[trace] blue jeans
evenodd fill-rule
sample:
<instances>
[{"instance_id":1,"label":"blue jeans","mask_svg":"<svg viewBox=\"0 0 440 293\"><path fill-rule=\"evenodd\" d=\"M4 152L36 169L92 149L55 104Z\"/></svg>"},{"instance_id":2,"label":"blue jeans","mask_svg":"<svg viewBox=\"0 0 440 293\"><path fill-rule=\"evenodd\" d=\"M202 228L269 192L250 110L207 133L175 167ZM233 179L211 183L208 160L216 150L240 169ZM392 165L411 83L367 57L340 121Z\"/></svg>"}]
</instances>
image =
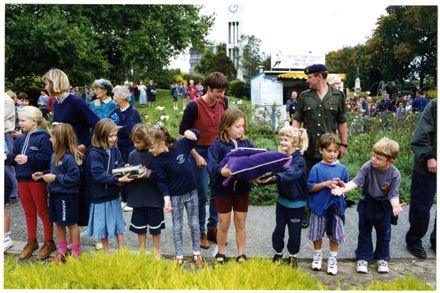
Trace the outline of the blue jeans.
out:
<instances>
[{"instance_id":1,"label":"blue jeans","mask_svg":"<svg viewBox=\"0 0 440 293\"><path fill-rule=\"evenodd\" d=\"M391 219L392 209L388 200L380 201L370 198L360 200L357 208L359 216L359 227L358 244L355 252L357 260L362 260L369 261L373 259L389 261L390 257L391 224ZM373 226L376 231L376 247L373 254L372 232Z\"/></svg>"},{"instance_id":2,"label":"blue jeans","mask_svg":"<svg viewBox=\"0 0 440 293\"><path fill-rule=\"evenodd\" d=\"M199 219L200 233L206 233L206 227L205 229L206 219L206 204L208 200L208 172L207 168L198 168L196 162L192 156L190 156L190 161L193 167L193 175L196 181L197 190L199 203ZM211 192L211 195L209 209L209 217L207 226L209 230L216 228L218 223L218 216L215 204L214 197ZM207 161L208 157L208 147L195 146L195 150Z\"/></svg>"},{"instance_id":3,"label":"blue jeans","mask_svg":"<svg viewBox=\"0 0 440 293\"><path fill-rule=\"evenodd\" d=\"M410 227L406 235L406 243L409 245L422 245L422 238L424 237L428 230L430 219L430 210L433 204L435 193L436 195L436 177L428 176L422 174L415 171L413 171L411 189L411 197L409 213L409 219ZM435 225L430 237L431 244L435 246L436 242L436 225Z\"/></svg>"}]
</instances>

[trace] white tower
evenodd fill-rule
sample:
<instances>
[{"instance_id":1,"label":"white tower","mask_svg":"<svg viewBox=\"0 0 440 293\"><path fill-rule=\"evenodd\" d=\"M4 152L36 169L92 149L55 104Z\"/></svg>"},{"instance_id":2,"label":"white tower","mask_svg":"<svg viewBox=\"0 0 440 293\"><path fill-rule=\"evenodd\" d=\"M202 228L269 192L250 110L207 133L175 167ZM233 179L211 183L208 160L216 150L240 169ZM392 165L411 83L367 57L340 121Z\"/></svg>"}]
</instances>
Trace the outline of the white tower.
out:
<instances>
[{"instance_id":1,"label":"white tower","mask_svg":"<svg viewBox=\"0 0 440 293\"><path fill-rule=\"evenodd\" d=\"M243 29L243 25L241 20L243 11L243 7L236 4L232 4L228 6L228 13L227 17L228 25L228 37L226 45L227 54L228 56L234 64L237 70L237 78L243 81L243 73L240 67L238 58L241 53L239 47L239 41L242 34Z\"/></svg>"}]
</instances>

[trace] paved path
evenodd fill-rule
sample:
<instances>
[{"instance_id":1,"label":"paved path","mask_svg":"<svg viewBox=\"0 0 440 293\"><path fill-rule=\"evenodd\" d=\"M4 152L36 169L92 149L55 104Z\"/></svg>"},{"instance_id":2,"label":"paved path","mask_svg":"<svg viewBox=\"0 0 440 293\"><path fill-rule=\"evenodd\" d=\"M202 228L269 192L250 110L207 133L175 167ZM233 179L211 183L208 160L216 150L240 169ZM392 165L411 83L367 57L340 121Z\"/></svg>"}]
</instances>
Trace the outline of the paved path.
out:
<instances>
[{"instance_id":1,"label":"paved path","mask_svg":"<svg viewBox=\"0 0 440 293\"><path fill-rule=\"evenodd\" d=\"M275 225L275 206L251 206L248 214L247 225L247 234L246 255L251 256L272 257L274 252L271 243L271 235ZM408 216L409 206L405 206L403 212L399 217L399 221L397 226L392 225L391 256L392 259L416 259L407 251L404 238L408 227ZM357 243L357 225L358 221L357 216L356 207L351 207L346 209L346 221L345 225L346 237L346 242L341 245L338 255L338 259L355 259L354 253ZM16 253L20 252L26 241L26 231L24 217L21 206L17 205L10 209L11 217L11 237L16 243L7 253ZM165 255L174 255L174 245L172 235L172 229L171 214L165 212L166 228L162 233L161 240L161 252ZM302 229L302 236L301 248L298 259L311 259L313 252L312 243L306 237L307 229ZM231 226L228 237L229 244L226 249L226 256L232 256L236 255L235 234L234 226ZM190 236L188 226L185 218L184 231L184 251L185 255L191 255ZM126 244L133 249L138 249L137 235L127 230L125 236ZM86 236L81 239L82 250L92 250L94 245L94 240ZM427 252L428 258L435 258L435 253L430 249L429 236L427 234L423 240L423 244ZM202 250L202 255L206 257L215 255L216 251L215 243L211 243L211 247L206 250ZM428 234L433 230L434 221L435 205L431 211L431 221ZM324 238L323 252L325 257L328 255L328 240ZM131 212L124 212L125 223L130 223L131 216ZM39 220L38 233L38 240L42 242L42 227ZM147 245L150 250L151 247L151 237L148 236ZM112 242L112 247L116 248L116 243ZM81 227L81 231L85 231L86 227ZM373 232L373 241L375 244L375 236Z\"/></svg>"},{"instance_id":2,"label":"paved path","mask_svg":"<svg viewBox=\"0 0 440 293\"><path fill-rule=\"evenodd\" d=\"M375 262L369 263L369 274L356 274L356 265L354 253L357 242L357 216L356 207L348 208L346 214L346 241L340 248L338 256L339 262L337 276L326 275L326 260L328 256L328 240L324 245L324 260L323 265L324 269L319 272L312 271L310 267L310 260L313 253L312 244L306 237L307 229L302 229L302 243L299 255L299 264L301 269L307 271L312 275L317 277L320 281L331 289L351 290L355 287L366 286L373 281L391 282L400 277L404 277L411 274L434 289L436 288L436 256L430 248L429 235L425 236L423 243L428 255L428 259L422 260L416 258L407 251L404 238L408 227L408 215L409 207L405 206L397 226L392 226L392 231L390 273L386 274L377 274ZM272 258L271 236L275 223L275 206L262 207L252 206L249 211L247 223L248 231L247 236L246 255ZM24 246L26 239L26 231L22 209L18 205L11 208L12 226L12 235L15 245L6 252L9 254L19 254ZM166 212L165 216L167 228L163 231L161 239L161 250L163 255L174 256L174 246L172 238L172 230L171 215ZM234 228L230 227L228 244L226 251L227 257L236 255ZM127 245L137 250L137 235L127 230L125 237ZM184 251L187 256L191 255L189 232L186 222L184 228ZM83 237L81 241L83 251L94 251L94 241L88 237ZM215 244L211 243L211 247L207 250L202 250L202 255L209 258L215 254ZM131 212L123 214L127 223L131 222ZM42 227L39 223L38 232L38 241L42 239ZM429 231L431 233L434 223L434 217L432 216ZM431 211L431 215L435 214L435 206ZM85 227L81 227L81 231L85 231ZM151 249L150 241L147 246ZM111 247L116 248L115 242Z\"/></svg>"}]
</instances>

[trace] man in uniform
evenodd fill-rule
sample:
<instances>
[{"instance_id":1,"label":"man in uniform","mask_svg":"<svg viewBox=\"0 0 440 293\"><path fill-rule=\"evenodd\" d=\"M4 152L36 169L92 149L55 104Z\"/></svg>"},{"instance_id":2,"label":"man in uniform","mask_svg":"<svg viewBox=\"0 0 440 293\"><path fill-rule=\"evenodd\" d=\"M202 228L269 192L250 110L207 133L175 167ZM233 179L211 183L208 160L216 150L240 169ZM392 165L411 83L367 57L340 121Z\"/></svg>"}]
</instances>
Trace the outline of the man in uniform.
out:
<instances>
[{"instance_id":1,"label":"man in uniform","mask_svg":"<svg viewBox=\"0 0 440 293\"><path fill-rule=\"evenodd\" d=\"M293 117L292 127L297 128L301 128L301 126L307 130L309 142L309 146L304 155L307 167L307 173L309 173L312 166L321 161L322 157L319 151L319 140L321 135L328 132L335 133L337 129L342 143L340 150L340 158L345 155L348 147L347 140L347 126L345 113L346 111L344 94L340 91L329 85L326 81L328 73L325 64L315 64L305 68L304 72L308 75L307 83L310 89L302 92L299 97L296 111ZM303 228L308 227L307 215L303 221Z\"/></svg>"}]
</instances>

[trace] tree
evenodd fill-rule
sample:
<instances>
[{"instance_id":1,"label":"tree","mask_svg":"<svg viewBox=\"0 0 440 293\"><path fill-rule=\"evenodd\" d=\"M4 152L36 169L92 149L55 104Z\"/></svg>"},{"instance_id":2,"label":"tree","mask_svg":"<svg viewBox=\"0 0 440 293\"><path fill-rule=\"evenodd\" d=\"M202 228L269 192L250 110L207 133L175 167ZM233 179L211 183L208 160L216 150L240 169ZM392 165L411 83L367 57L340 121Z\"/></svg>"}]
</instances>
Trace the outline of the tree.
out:
<instances>
[{"instance_id":1,"label":"tree","mask_svg":"<svg viewBox=\"0 0 440 293\"><path fill-rule=\"evenodd\" d=\"M370 55L371 65L374 67L380 68L385 80L390 80L419 79L422 88L426 78L432 79L436 81L437 75L437 27L438 11L436 6L390 6L386 9L389 15L380 17L372 37L366 42L366 53Z\"/></svg>"},{"instance_id":2,"label":"tree","mask_svg":"<svg viewBox=\"0 0 440 293\"><path fill-rule=\"evenodd\" d=\"M196 66L195 70L205 75L215 71L221 72L227 76L229 80L235 80L237 73L237 71L233 63L226 54L226 44L221 44L217 46L217 52L213 53L211 48L207 48L203 54L201 58L200 63Z\"/></svg>"},{"instance_id":3,"label":"tree","mask_svg":"<svg viewBox=\"0 0 440 293\"><path fill-rule=\"evenodd\" d=\"M50 5L8 4L6 8L5 27L5 49L6 77L9 82L13 82L15 78L27 75L41 75L51 67L58 67L68 74L72 84L90 83L96 78L105 77L116 83L121 83L125 80L142 79L148 75L152 76L161 71L169 62L170 57L177 55L190 45L203 48L206 42L205 37L213 23L213 17L199 15L201 7L192 5Z\"/></svg>"},{"instance_id":4,"label":"tree","mask_svg":"<svg viewBox=\"0 0 440 293\"><path fill-rule=\"evenodd\" d=\"M258 73L258 66L262 65L262 59L260 51L261 40L257 38L253 35L249 36L245 35L242 35L239 42L241 48L240 65L243 71L243 75L244 79L249 81L251 77Z\"/></svg>"}]
</instances>

